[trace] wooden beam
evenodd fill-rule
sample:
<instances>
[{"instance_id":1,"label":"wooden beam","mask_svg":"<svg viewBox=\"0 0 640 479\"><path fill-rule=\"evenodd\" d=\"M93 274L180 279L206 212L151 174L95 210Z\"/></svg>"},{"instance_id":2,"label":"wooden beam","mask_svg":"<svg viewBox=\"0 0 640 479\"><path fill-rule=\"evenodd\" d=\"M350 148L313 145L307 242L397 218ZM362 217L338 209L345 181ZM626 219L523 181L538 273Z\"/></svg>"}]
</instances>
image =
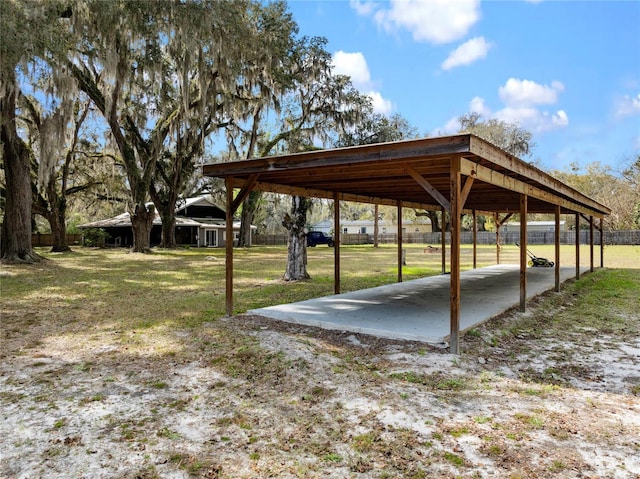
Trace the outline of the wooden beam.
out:
<instances>
[{"instance_id":1,"label":"wooden beam","mask_svg":"<svg viewBox=\"0 0 640 479\"><path fill-rule=\"evenodd\" d=\"M353 165L371 162L425 158L442 155L446 156L469 152L470 135L465 134L446 137L432 138L358 146L298 153L224 163L217 163L202 166L204 176L222 177L229 176L245 175L249 173L259 173L265 171L282 171L294 169L342 166L346 163Z\"/></svg>"},{"instance_id":2,"label":"wooden beam","mask_svg":"<svg viewBox=\"0 0 640 479\"><path fill-rule=\"evenodd\" d=\"M256 190L291 195L329 199L334 199L337 192L338 200L372 204L379 204L387 206L397 206L397 200L386 198L338 192L331 190L322 190L310 188L305 188L257 181L252 189ZM404 207L434 211L439 211L440 207L430 204L418 202L403 201ZM243 179L233 178L234 187L242 187L245 183Z\"/></svg>"},{"instance_id":3,"label":"wooden beam","mask_svg":"<svg viewBox=\"0 0 640 479\"><path fill-rule=\"evenodd\" d=\"M397 204L397 227L398 249L397 253L398 257L398 268L397 281L402 283L403 279L403 248L402 215L402 211L403 207L402 202L399 201Z\"/></svg>"},{"instance_id":4,"label":"wooden beam","mask_svg":"<svg viewBox=\"0 0 640 479\"><path fill-rule=\"evenodd\" d=\"M258 178L258 174L254 174L249 176L245 183L241 188L241 190L233 201L231 209L232 215L235 214L239 207L251 192Z\"/></svg>"},{"instance_id":5,"label":"wooden beam","mask_svg":"<svg viewBox=\"0 0 640 479\"><path fill-rule=\"evenodd\" d=\"M334 200L334 294L340 294L341 289L340 252L341 239L340 220L340 203L337 194Z\"/></svg>"},{"instance_id":6,"label":"wooden beam","mask_svg":"<svg viewBox=\"0 0 640 479\"><path fill-rule=\"evenodd\" d=\"M458 161L452 161L450 177L450 197L452 214L450 215L451 233L450 260L450 352L455 355L460 353L459 337L460 327L460 241L461 216L455 213L460 211L461 189L460 158Z\"/></svg>"},{"instance_id":7,"label":"wooden beam","mask_svg":"<svg viewBox=\"0 0 640 479\"><path fill-rule=\"evenodd\" d=\"M446 219L447 213L443 206L441 210L441 273L444 274L446 273L446 231L447 233L446 226Z\"/></svg>"},{"instance_id":8,"label":"wooden beam","mask_svg":"<svg viewBox=\"0 0 640 479\"><path fill-rule=\"evenodd\" d=\"M405 164L405 169L408 174L430 195L444 208L448 211L451 212L450 202L419 173L409 164Z\"/></svg>"},{"instance_id":9,"label":"wooden beam","mask_svg":"<svg viewBox=\"0 0 640 479\"><path fill-rule=\"evenodd\" d=\"M530 178L544 187L557 192L561 195L574 199L585 207L574 211L580 211L584 208L586 214L594 214L594 216L599 217L610 214L611 210L540 170L525 162L505 152L488 142L476 136L472 135L470 139L470 152L501 167L513 172L524 177ZM462 173L466 174L463 166Z\"/></svg>"},{"instance_id":10,"label":"wooden beam","mask_svg":"<svg viewBox=\"0 0 640 479\"><path fill-rule=\"evenodd\" d=\"M604 229L604 221L601 217L599 223L600 224L599 228L600 232L600 267L604 269L604 249L605 245L604 232L603 227Z\"/></svg>"},{"instance_id":11,"label":"wooden beam","mask_svg":"<svg viewBox=\"0 0 640 479\"><path fill-rule=\"evenodd\" d=\"M374 206L374 240L373 247L378 249L379 245L379 204L376 203Z\"/></svg>"},{"instance_id":12,"label":"wooden beam","mask_svg":"<svg viewBox=\"0 0 640 479\"><path fill-rule=\"evenodd\" d=\"M467 177L464 186L461 191L460 208L462 210L466 201L471 190L471 188L474 182L474 178L472 177ZM462 211L458 211L460 215Z\"/></svg>"},{"instance_id":13,"label":"wooden beam","mask_svg":"<svg viewBox=\"0 0 640 479\"><path fill-rule=\"evenodd\" d=\"M580 214L576 212L575 217L575 229L576 233L575 238L575 242L576 264L576 280L580 279L580 226L579 228L580 222Z\"/></svg>"},{"instance_id":14,"label":"wooden beam","mask_svg":"<svg viewBox=\"0 0 640 479\"><path fill-rule=\"evenodd\" d=\"M225 179L226 189L226 194L225 237L225 285L226 313L229 317L233 315L233 213L232 209L233 201L233 178L229 177Z\"/></svg>"},{"instance_id":15,"label":"wooden beam","mask_svg":"<svg viewBox=\"0 0 640 479\"><path fill-rule=\"evenodd\" d=\"M593 216L590 216L589 219L590 242L590 272L594 272L594 225Z\"/></svg>"},{"instance_id":16,"label":"wooden beam","mask_svg":"<svg viewBox=\"0 0 640 479\"><path fill-rule=\"evenodd\" d=\"M558 205L556 205L555 212L555 226L554 235L555 257L555 291L560 293L560 221L561 207Z\"/></svg>"},{"instance_id":17,"label":"wooden beam","mask_svg":"<svg viewBox=\"0 0 640 479\"><path fill-rule=\"evenodd\" d=\"M474 177L479 180L508 190L527 195L533 198L552 204L558 204L570 211L579 213L592 214L596 216L603 216L602 208L596 210L537 187L513 177L504 174L464 158L462 158L461 171L463 175Z\"/></svg>"},{"instance_id":18,"label":"wooden beam","mask_svg":"<svg viewBox=\"0 0 640 479\"><path fill-rule=\"evenodd\" d=\"M472 210L473 226L473 269L477 269L477 235L478 231L477 222L477 214L476 210Z\"/></svg>"},{"instance_id":19,"label":"wooden beam","mask_svg":"<svg viewBox=\"0 0 640 479\"><path fill-rule=\"evenodd\" d=\"M520 312L526 312L526 306L527 264L527 204L527 196L523 194L520 197Z\"/></svg>"}]
</instances>

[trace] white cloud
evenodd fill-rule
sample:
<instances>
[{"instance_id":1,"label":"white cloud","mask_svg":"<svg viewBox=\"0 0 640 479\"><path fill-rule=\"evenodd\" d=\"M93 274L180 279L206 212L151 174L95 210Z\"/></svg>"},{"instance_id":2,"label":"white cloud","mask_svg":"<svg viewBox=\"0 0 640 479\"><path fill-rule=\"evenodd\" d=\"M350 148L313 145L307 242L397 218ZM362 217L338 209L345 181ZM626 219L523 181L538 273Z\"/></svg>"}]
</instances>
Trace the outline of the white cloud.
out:
<instances>
[{"instance_id":1,"label":"white cloud","mask_svg":"<svg viewBox=\"0 0 640 479\"><path fill-rule=\"evenodd\" d=\"M475 112L481 114L485 120L493 118L510 123L519 125L523 128L533 133L538 133L563 128L569 125L569 117L566 111L562 109L554 111L545 111L539 107L543 104L557 104L559 93L564 90L563 84L554 80L550 86L541 85L531 80L517 80L512 78L507 81L505 85L499 88L499 96L504 104L502 108L493 111L486 103L485 99L478 96L473 98L469 104L469 112ZM438 130L447 133L454 133L459 131L460 126L456 118L448 121L444 128Z\"/></svg>"},{"instance_id":2,"label":"white cloud","mask_svg":"<svg viewBox=\"0 0 640 479\"><path fill-rule=\"evenodd\" d=\"M528 106L536 104L553 104L557 102L558 94L564 90L564 86L561 82L555 81L549 86L539 84L533 81L510 78L505 85L499 88L499 95L502 101L509 106Z\"/></svg>"},{"instance_id":3,"label":"white cloud","mask_svg":"<svg viewBox=\"0 0 640 479\"><path fill-rule=\"evenodd\" d=\"M379 113L387 115L391 113L394 108L393 103L389 100L384 98L380 92L375 90L374 86L366 59L361 52L351 52L337 51L333 56L333 72L337 74L349 76L355 88L364 94L368 95L371 99L373 107L375 113Z\"/></svg>"},{"instance_id":4,"label":"white cloud","mask_svg":"<svg viewBox=\"0 0 640 479\"><path fill-rule=\"evenodd\" d=\"M374 12L376 4L374 2L366 1L364 2L360 0L350 0L350 5L358 14L362 16L366 16L370 15Z\"/></svg>"},{"instance_id":5,"label":"white cloud","mask_svg":"<svg viewBox=\"0 0 640 479\"><path fill-rule=\"evenodd\" d=\"M428 42L439 44L455 41L465 36L469 30L480 18L480 0L392 0L388 3L382 3L364 2L356 0L351 2L352 7L359 15L372 16L375 22L387 32L394 32L400 30L406 30L412 34L414 40L418 42ZM384 8L387 4L390 8Z\"/></svg>"},{"instance_id":6,"label":"white cloud","mask_svg":"<svg viewBox=\"0 0 640 479\"><path fill-rule=\"evenodd\" d=\"M554 113L550 113L546 111L542 111L534 107L531 106L527 107L506 107L495 112L494 117L500 120L510 123L517 124L535 133L539 133L565 127L569 125L569 119L567 113L563 110L558 110Z\"/></svg>"},{"instance_id":7,"label":"white cloud","mask_svg":"<svg viewBox=\"0 0 640 479\"><path fill-rule=\"evenodd\" d=\"M393 112L394 108L393 104L390 100L383 98L379 92L375 91L371 91L366 94L371 98L374 112L377 113L384 114L385 116L389 115Z\"/></svg>"},{"instance_id":8,"label":"white cloud","mask_svg":"<svg viewBox=\"0 0 640 479\"><path fill-rule=\"evenodd\" d=\"M627 95L617 101L616 110L616 117L620 118L640 113L640 93L634 97Z\"/></svg>"},{"instance_id":9,"label":"white cloud","mask_svg":"<svg viewBox=\"0 0 640 479\"><path fill-rule=\"evenodd\" d=\"M491 110L486 106L483 98L479 97L474 97L470 103L470 107L469 111L478 113L485 117L491 117Z\"/></svg>"},{"instance_id":10,"label":"white cloud","mask_svg":"<svg viewBox=\"0 0 640 479\"><path fill-rule=\"evenodd\" d=\"M470 64L479 59L485 58L491 46L484 37L475 37L462 44L450 53L449 57L445 60L441 66L443 70L449 70L456 67Z\"/></svg>"},{"instance_id":11,"label":"white cloud","mask_svg":"<svg viewBox=\"0 0 640 479\"><path fill-rule=\"evenodd\" d=\"M361 52L356 52L350 53L342 51L336 51L333 56L333 70L335 74L350 76L354 86L359 89L367 89L371 88L371 78L367 62L364 56Z\"/></svg>"}]
</instances>

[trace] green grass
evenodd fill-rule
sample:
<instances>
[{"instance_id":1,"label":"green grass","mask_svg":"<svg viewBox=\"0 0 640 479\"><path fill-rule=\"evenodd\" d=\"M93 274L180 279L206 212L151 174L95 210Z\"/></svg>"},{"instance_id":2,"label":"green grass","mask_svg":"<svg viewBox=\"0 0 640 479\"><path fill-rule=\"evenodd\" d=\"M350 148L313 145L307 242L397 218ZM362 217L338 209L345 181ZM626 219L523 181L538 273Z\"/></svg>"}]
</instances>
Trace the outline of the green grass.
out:
<instances>
[{"instance_id":1,"label":"green grass","mask_svg":"<svg viewBox=\"0 0 640 479\"><path fill-rule=\"evenodd\" d=\"M8 334L18 334L25 329L52 328L60 334L70 335L83 330L86 339L98 341L105 333L117 335L120 342L130 350L153 348L155 353L174 355L180 351L180 344L173 340L172 330L196 327L225 316L225 269L224 250L218 249L156 250L150 255L132 254L122 249L99 249L78 248L68 253L49 253L44 248L37 251L50 260L34 265L2 265L0 307ZM281 280L286 260L286 246L242 248L234 250L234 312L240 313L251 309L333 294L333 248L316 247L308 250L308 268L311 280L287 283ZM590 306L583 311L593 327L614 331L625 326L620 319L626 305L640 297L640 246L606 246L605 263L609 268L584 277L574 284L583 304ZM343 292L397 282L397 246L385 244L379 248L366 246L346 246L341 249L341 283ZM403 270L404 281L441 273L441 256L424 252L424 245L405 245L407 265ZM495 246L478 246L478 266L495 263ZM239 348L236 357L224 359L232 370L244 361L242 354L253 354L250 344L236 344ZM502 251L503 261L518 260L518 248L508 244ZM471 247L462 246L462 269L471 269ZM562 257L570 261L574 246L563 245ZM536 254L543 255L550 246L535 246ZM226 343L230 339L209 337L212 346L218 341ZM273 369L283 368L274 358L268 358ZM89 363L77 365L83 371L91 367Z\"/></svg>"}]
</instances>

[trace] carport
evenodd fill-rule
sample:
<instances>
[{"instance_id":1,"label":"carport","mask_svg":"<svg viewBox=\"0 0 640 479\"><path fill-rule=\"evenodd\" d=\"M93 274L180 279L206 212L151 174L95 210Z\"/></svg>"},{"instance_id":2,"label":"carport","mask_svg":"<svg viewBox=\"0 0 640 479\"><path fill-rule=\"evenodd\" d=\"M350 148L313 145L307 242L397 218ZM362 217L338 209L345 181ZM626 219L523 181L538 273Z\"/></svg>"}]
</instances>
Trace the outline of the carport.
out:
<instances>
[{"instance_id":1,"label":"carport","mask_svg":"<svg viewBox=\"0 0 640 479\"><path fill-rule=\"evenodd\" d=\"M573 214L578 228L581 218L588 223L590 232L590 267L594 270L594 228L602 232L603 218L611 212L608 208L538 169L474 135L458 135L308 152L231 162L206 165L202 169L205 176L224 178L227 192L226 219L226 237L231 239L233 215L252 190L256 190L334 200L334 231L340 231L339 201L350 201L394 206L398 208L398 282L402 282L402 208L439 211L449 215L450 231L449 339L452 353L459 353L460 311L460 238L462 214L471 214L475 222L476 214L492 214L498 226L514 214L520 214L520 267L519 271L520 309L524 312L527 298L527 214L532 213L554 214L555 220L555 290L560 289L560 215ZM233 243L227 240L226 255L226 308L228 316L233 314ZM338 236L334 250L335 292L340 293L340 244ZM576 277L580 276L579 235L576 235ZM603 246L601 241L599 266L603 267ZM240 190L234 198L234 189Z\"/></svg>"}]
</instances>

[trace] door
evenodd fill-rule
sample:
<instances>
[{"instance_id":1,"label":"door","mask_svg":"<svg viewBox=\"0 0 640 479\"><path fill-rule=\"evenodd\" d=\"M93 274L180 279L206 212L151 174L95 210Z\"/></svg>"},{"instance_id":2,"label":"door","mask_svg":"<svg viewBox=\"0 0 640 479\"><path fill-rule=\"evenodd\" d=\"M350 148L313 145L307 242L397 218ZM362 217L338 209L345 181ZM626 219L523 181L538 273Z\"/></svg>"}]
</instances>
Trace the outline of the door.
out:
<instances>
[{"instance_id":1,"label":"door","mask_svg":"<svg viewBox=\"0 0 640 479\"><path fill-rule=\"evenodd\" d=\"M205 246L210 247L217 247L218 245L218 239L217 230L213 229L211 230L205 230Z\"/></svg>"}]
</instances>

